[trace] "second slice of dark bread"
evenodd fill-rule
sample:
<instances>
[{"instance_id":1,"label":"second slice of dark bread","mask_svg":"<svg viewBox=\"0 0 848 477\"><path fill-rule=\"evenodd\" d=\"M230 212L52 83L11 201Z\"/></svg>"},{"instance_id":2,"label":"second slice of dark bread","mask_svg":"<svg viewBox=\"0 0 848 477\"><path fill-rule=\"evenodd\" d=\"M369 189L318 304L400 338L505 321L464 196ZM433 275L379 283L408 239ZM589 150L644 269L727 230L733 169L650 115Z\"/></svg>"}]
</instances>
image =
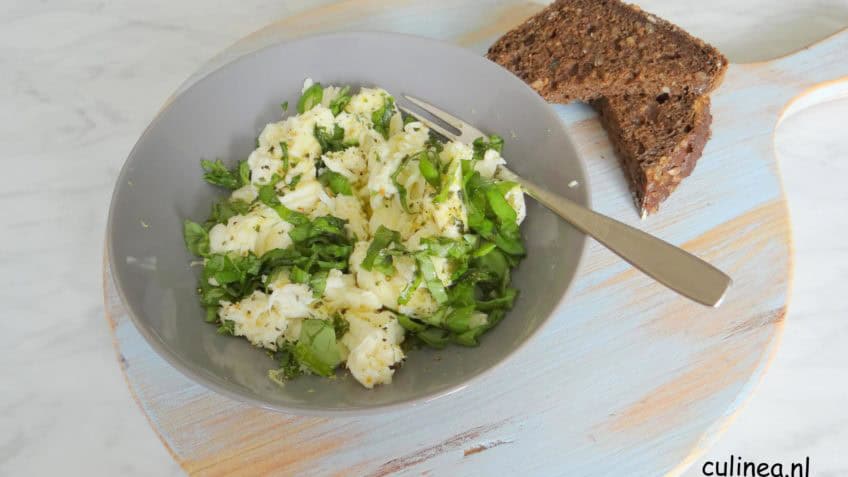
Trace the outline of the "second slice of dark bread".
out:
<instances>
[{"instance_id":1,"label":"second slice of dark bread","mask_svg":"<svg viewBox=\"0 0 848 477\"><path fill-rule=\"evenodd\" d=\"M605 96L643 93L655 96L667 90L674 94L688 93L701 94L709 92L719 84L727 66L727 59L714 48L672 24L631 5L615 0L558 0L503 36L488 50L487 57L508 69L525 81L548 101L562 103L578 100L587 101Z\"/></svg>"},{"instance_id":2,"label":"second slice of dark bread","mask_svg":"<svg viewBox=\"0 0 848 477\"><path fill-rule=\"evenodd\" d=\"M623 95L603 98L593 101L592 105L598 110L603 124L629 177L634 198L643 218L648 214L657 212L660 204L675 190L680 182L692 172L710 136L710 125L712 120L709 96L703 95L663 93L657 96L639 95Z\"/></svg>"}]
</instances>

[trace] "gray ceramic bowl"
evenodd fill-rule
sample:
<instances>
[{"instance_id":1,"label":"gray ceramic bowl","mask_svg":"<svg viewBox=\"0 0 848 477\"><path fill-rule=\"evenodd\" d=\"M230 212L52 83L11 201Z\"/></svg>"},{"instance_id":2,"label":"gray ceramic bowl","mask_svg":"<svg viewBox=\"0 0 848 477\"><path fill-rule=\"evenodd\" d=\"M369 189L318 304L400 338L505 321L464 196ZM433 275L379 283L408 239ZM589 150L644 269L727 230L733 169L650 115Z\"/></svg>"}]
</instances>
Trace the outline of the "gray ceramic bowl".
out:
<instances>
[{"instance_id":1,"label":"gray ceramic bowl","mask_svg":"<svg viewBox=\"0 0 848 477\"><path fill-rule=\"evenodd\" d=\"M333 380L305 376L280 388L265 377L274 362L242 339L216 335L216 327L206 324L194 290L199 269L188 266L193 259L184 248L181 230L182 219L205 220L212 201L222 193L201 180L200 158L244 159L253 148L255 137L266 123L280 119L280 102L296 103L305 76L327 84L380 85L398 97L403 93L419 96L490 132L506 137L505 156L515 171L582 204L588 204L585 175L574 148L552 108L520 80L493 63L469 51L432 40L389 33L342 33L311 37L268 47L228 64L199 81L171 102L146 130L130 154L117 181L109 214L108 245L113 275L131 318L154 350L191 379L222 394L266 408L301 414L344 414L368 412L425 401L459 390L526 344L558 306L574 276L584 245L584 236L531 200L523 230L529 253L514 275L514 285L522 291L515 307L498 327L485 335L479 347L413 351L390 385L367 390L343 373ZM570 189L565 185L576 179L585 187Z\"/></svg>"}]
</instances>

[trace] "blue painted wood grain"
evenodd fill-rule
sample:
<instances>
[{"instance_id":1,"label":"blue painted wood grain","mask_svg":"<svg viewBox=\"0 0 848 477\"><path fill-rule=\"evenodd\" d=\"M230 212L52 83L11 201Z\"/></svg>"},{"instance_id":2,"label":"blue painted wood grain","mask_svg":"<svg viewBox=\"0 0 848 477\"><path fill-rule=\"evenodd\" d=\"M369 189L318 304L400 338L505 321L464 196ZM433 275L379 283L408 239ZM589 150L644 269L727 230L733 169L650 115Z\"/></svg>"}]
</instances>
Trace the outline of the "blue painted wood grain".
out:
<instances>
[{"instance_id":1,"label":"blue painted wood grain","mask_svg":"<svg viewBox=\"0 0 848 477\"><path fill-rule=\"evenodd\" d=\"M297 474L373 475L434 473L440 475L651 475L679 473L711 443L750 394L776 348L783 325L791 272L790 232L785 201L772 147L773 132L785 105L811 86L848 75L848 33L843 32L816 46L774 61L748 65L731 65L723 85L713 96L713 137L695 171L656 216L640 223L610 144L590 108L582 105L555 106L565 128L572 134L588 170L594 208L687 248L730 272L736 283L722 308L714 311L688 302L636 272L596 244L592 244L568 299L530 346L470 388L422 406L372 417L327 419L287 416L249 407L210 392L190 382L153 353L126 316L107 271L105 281L107 311L130 388L158 434L187 471L199 474ZM481 52L496 37L541 7L535 4L495 0L460 6L446 1L407 1L387 10L388 0L356 0L323 6L286 19L248 37L211 62L186 84L231 58L280 39L323 30L400 30L454 41ZM827 96L823 89L814 92L818 101Z\"/></svg>"}]
</instances>

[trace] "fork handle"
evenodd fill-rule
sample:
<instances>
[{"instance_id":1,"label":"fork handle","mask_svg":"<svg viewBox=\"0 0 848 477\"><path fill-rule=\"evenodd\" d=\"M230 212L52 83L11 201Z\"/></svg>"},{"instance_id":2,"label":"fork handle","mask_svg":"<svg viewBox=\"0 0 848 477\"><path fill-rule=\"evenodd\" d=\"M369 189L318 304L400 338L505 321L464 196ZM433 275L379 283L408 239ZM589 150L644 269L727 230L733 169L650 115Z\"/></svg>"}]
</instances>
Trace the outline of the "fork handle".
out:
<instances>
[{"instance_id":1,"label":"fork handle","mask_svg":"<svg viewBox=\"0 0 848 477\"><path fill-rule=\"evenodd\" d=\"M507 170L503 170L500 174L502 178L518 182L524 188L528 195L588 235L592 237L635 267L669 288L688 298L705 305L718 307L732 283L732 279L720 270L689 252L642 231L582 206L564 197L547 191Z\"/></svg>"}]
</instances>

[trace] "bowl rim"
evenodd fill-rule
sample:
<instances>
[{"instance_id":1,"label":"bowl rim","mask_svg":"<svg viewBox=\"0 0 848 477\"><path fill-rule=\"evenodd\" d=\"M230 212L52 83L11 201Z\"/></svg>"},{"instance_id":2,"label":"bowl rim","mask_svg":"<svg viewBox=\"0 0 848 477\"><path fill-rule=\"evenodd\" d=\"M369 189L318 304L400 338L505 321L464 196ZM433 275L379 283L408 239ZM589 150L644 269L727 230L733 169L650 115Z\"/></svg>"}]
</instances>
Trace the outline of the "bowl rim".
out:
<instances>
[{"instance_id":1,"label":"bowl rim","mask_svg":"<svg viewBox=\"0 0 848 477\"><path fill-rule=\"evenodd\" d=\"M199 70L192 72L167 99L142 132L127 155L117 176L110 200L106 229L106 247L110 276L125 311L136 329L156 354L193 383L238 402L274 412L293 415L317 417L349 417L373 415L422 406L444 397L461 392L473 384L477 384L524 350L548 326L570 296L574 284L585 262L587 247L587 236L575 228L574 232L578 238L579 248L573 274L560 298L551 311L529 335L513 349L499 358L490 366L449 387L386 404L337 408L316 408L293 404L289 405L273 404L227 388L197 372L181 358L170 350L157 335L150 331L135 312L125 294L123 285L116 272L118 265L112 237L117 198L129 172L129 165L141 142L161 119L162 115L174 105L177 99L199 83L207 80L224 69L246 60L265 51L278 47L328 38L373 37L377 38L400 37L442 48L450 48L474 61L481 60L500 67L489 59L463 47L433 38L403 33L365 30L361 31L341 31L309 34L286 40L274 42L230 59L201 76L194 78ZM582 158L575 146L576 165L582 176L581 191L585 199L586 207L591 207L592 197L589 178ZM561 134L569 135L553 106L539 96L547 113L561 125ZM536 93L526 83L513 76L520 86Z\"/></svg>"}]
</instances>

